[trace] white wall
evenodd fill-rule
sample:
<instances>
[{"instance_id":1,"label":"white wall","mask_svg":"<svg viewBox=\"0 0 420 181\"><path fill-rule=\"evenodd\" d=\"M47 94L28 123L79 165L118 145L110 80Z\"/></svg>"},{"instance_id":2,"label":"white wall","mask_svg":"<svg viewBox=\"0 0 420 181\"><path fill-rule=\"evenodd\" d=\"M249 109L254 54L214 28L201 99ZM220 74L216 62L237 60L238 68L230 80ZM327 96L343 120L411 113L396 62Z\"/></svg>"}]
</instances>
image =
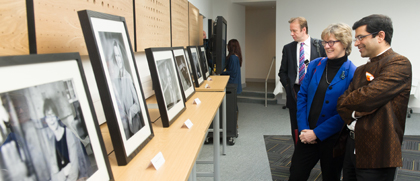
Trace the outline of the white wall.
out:
<instances>
[{"instance_id":1,"label":"white wall","mask_svg":"<svg viewBox=\"0 0 420 181\"><path fill-rule=\"evenodd\" d=\"M406 0L402 1L388 0L376 0L368 1L360 0L346 1L324 0L311 1L307 0L277 0L276 7L277 7L276 20L276 57L278 57L276 61L276 71L278 72L280 65L283 46L293 40L290 36L289 25L288 21L291 17L302 16L308 19L309 33L312 37L319 38L322 31L331 23L342 22L352 26L354 22L362 18L371 14L384 14L389 16L393 22L394 32L392 41L392 45L393 50L402 55L406 56L411 61L413 69L413 78L420 78L420 72L415 70L420 67L420 62L416 60L418 56L416 43L420 42L420 36L418 32L420 28L420 24L418 20L420 16L420 11L418 11L420 4L419 0ZM357 48L353 47L353 50L349 57L357 66L364 64L367 59L361 58ZM410 100L410 106L420 107L420 100ZM279 78L277 75L275 83L279 84ZM419 110L414 109L415 112L420 112Z\"/></svg>"},{"instance_id":2,"label":"white wall","mask_svg":"<svg viewBox=\"0 0 420 181\"><path fill-rule=\"evenodd\" d=\"M213 15L212 19L214 20L218 16L223 16L227 22L227 40L233 39L237 39L240 44L242 52L243 61L241 69L241 81L243 85L245 83L245 79L246 59L246 53L244 50L246 49L245 38L245 7L242 5L232 3L230 0L212 0L213 10Z\"/></svg>"},{"instance_id":3,"label":"white wall","mask_svg":"<svg viewBox=\"0 0 420 181\"><path fill-rule=\"evenodd\" d=\"M247 67L245 76L247 80L260 81L264 81L266 77L271 64L272 60L275 55L276 49L275 47L276 43L276 27L275 23L276 13L276 9L269 7L264 9L258 8L248 8L246 11L246 43L247 45L245 50L246 51L242 50L247 53ZM276 71L274 65L273 66L269 76L269 80L274 81L276 76Z\"/></svg>"}]
</instances>

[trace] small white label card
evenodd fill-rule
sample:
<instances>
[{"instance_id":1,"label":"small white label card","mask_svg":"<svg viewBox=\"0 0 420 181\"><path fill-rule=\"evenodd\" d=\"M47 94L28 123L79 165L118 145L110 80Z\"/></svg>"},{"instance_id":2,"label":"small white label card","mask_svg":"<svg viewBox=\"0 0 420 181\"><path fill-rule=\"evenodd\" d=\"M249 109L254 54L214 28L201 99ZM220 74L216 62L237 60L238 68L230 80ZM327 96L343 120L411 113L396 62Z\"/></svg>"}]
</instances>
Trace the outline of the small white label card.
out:
<instances>
[{"instance_id":1,"label":"small white label card","mask_svg":"<svg viewBox=\"0 0 420 181\"><path fill-rule=\"evenodd\" d=\"M193 104L199 105L201 102L199 99L200 98L196 98L195 100L194 98Z\"/></svg>"},{"instance_id":2,"label":"small white label card","mask_svg":"<svg viewBox=\"0 0 420 181\"><path fill-rule=\"evenodd\" d=\"M155 168L157 170L164 164L165 160L162 153L160 151L151 161L152 164Z\"/></svg>"},{"instance_id":3,"label":"small white label card","mask_svg":"<svg viewBox=\"0 0 420 181\"><path fill-rule=\"evenodd\" d=\"M193 124L190 119L188 119L184 122L183 127L187 127L188 129L192 129L190 128L194 125Z\"/></svg>"},{"instance_id":4,"label":"small white label card","mask_svg":"<svg viewBox=\"0 0 420 181\"><path fill-rule=\"evenodd\" d=\"M209 81L213 81L211 77L208 77L207 80Z\"/></svg>"},{"instance_id":5,"label":"small white label card","mask_svg":"<svg viewBox=\"0 0 420 181\"><path fill-rule=\"evenodd\" d=\"M207 84L206 83L205 88L209 88L211 87Z\"/></svg>"}]
</instances>

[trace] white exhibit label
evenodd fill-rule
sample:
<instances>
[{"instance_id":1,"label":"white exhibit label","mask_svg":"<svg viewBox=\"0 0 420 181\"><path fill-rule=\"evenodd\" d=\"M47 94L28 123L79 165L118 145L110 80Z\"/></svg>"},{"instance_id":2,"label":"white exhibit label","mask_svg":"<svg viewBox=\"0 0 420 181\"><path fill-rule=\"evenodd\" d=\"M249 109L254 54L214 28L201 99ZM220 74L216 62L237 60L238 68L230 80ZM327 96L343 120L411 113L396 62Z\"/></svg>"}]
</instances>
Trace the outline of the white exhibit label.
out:
<instances>
[{"instance_id":1,"label":"white exhibit label","mask_svg":"<svg viewBox=\"0 0 420 181\"><path fill-rule=\"evenodd\" d=\"M196 97L196 100L195 98L193 104L199 105L201 102L198 97L197 99Z\"/></svg>"},{"instance_id":2,"label":"white exhibit label","mask_svg":"<svg viewBox=\"0 0 420 181\"><path fill-rule=\"evenodd\" d=\"M188 119L184 122L184 127L185 125L188 129L192 129L190 128L194 125L193 124L190 119Z\"/></svg>"},{"instance_id":3,"label":"white exhibit label","mask_svg":"<svg viewBox=\"0 0 420 181\"><path fill-rule=\"evenodd\" d=\"M151 161L152 164L155 168L157 170L164 164L165 160L162 153L160 151Z\"/></svg>"}]
</instances>

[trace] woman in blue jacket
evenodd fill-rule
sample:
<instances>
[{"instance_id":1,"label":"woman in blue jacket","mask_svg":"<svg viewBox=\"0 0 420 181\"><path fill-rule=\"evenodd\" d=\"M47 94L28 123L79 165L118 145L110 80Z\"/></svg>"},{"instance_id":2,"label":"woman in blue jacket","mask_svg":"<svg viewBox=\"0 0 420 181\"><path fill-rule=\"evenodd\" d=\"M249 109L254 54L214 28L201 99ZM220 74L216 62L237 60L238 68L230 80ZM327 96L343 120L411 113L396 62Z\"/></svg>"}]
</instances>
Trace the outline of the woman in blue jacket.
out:
<instances>
[{"instance_id":1,"label":"woman in blue jacket","mask_svg":"<svg viewBox=\"0 0 420 181\"><path fill-rule=\"evenodd\" d=\"M226 58L226 70L220 74L223 75L228 75L230 76L228 82L230 84L237 84L237 94L239 94L242 92L241 79L241 70L242 60L241 49L239 43L236 39L231 39L228 43L228 50L229 52Z\"/></svg>"},{"instance_id":2,"label":"woman in blue jacket","mask_svg":"<svg viewBox=\"0 0 420 181\"><path fill-rule=\"evenodd\" d=\"M321 57L311 61L307 67L307 71L300 89L297 100L297 115L298 127L300 134L299 138L300 140L296 146L292 159L289 180L307 180L313 167L320 159L323 180L340 180L343 161L343 157L337 158L333 158L333 147L344 124L336 109L338 97L343 94L352 80L356 66L348 59L348 55L351 53L352 31L348 25L341 23L329 25L321 34L322 41L327 57Z\"/></svg>"}]
</instances>

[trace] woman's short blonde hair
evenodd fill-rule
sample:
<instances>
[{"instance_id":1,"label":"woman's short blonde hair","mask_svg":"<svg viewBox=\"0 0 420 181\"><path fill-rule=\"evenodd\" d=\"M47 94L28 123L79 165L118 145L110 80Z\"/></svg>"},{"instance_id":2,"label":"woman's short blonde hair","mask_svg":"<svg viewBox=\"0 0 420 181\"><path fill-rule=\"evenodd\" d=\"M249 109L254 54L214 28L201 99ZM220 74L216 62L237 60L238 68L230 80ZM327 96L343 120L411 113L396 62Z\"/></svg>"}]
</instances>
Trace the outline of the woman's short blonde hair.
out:
<instances>
[{"instance_id":1,"label":"woman's short blonde hair","mask_svg":"<svg viewBox=\"0 0 420 181\"><path fill-rule=\"evenodd\" d=\"M324 29L321 35L321 38L324 40L332 35L334 35L336 39L342 43L345 49L346 55L350 55L352 48L352 30L350 26L344 23L333 23L335 24L331 24L325 29Z\"/></svg>"}]
</instances>

